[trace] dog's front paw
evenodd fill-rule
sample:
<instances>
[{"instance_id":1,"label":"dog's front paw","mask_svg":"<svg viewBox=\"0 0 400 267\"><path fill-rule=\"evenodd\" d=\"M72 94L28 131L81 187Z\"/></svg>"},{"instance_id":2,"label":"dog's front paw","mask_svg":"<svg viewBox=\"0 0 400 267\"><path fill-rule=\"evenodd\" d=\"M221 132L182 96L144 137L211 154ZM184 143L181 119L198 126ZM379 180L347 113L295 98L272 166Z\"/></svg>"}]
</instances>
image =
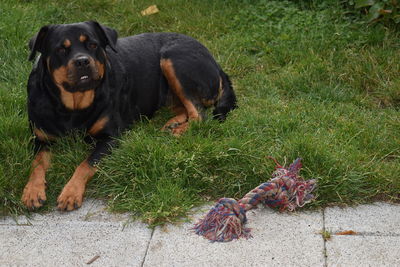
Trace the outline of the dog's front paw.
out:
<instances>
[{"instance_id":1,"label":"dog's front paw","mask_svg":"<svg viewBox=\"0 0 400 267\"><path fill-rule=\"evenodd\" d=\"M71 211L75 209L77 209L81 207L83 201L83 197L85 190L85 185L79 182L76 182L71 180L67 184L62 191L57 200L57 209L61 211Z\"/></svg>"},{"instance_id":2,"label":"dog's front paw","mask_svg":"<svg viewBox=\"0 0 400 267\"><path fill-rule=\"evenodd\" d=\"M28 209L33 210L33 209L41 207L45 203L46 199L46 195L45 191L46 187L46 183L41 181L42 182L29 181L26 185L23 191L23 194L21 199L23 203Z\"/></svg>"}]
</instances>

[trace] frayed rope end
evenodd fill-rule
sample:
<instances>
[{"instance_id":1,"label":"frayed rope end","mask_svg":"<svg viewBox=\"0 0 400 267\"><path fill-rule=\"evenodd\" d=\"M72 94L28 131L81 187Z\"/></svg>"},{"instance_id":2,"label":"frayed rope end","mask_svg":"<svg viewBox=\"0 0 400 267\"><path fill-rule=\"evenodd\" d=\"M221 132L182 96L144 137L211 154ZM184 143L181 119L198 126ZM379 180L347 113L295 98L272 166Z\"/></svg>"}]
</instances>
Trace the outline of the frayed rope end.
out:
<instances>
[{"instance_id":1,"label":"frayed rope end","mask_svg":"<svg viewBox=\"0 0 400 267\"><path fill-rule=\"evenodd\" d=\"M197 235L201 235L213 242L226 242L243 237L246 238L251 238L250 229L243 227L247 220L245 211L236 200L229 198L222 198L217 203L208 213L204 218L194 225L193 229Z\"/></svg>"}]
</instances>

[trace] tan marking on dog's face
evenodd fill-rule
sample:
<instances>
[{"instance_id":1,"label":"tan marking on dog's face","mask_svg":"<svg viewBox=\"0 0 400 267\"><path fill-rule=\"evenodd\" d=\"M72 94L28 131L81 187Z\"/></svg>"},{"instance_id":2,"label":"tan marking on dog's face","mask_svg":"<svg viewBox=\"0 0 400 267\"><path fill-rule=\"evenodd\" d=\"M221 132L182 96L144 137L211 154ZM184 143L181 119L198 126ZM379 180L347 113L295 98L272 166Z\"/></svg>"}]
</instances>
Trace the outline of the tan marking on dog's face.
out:
<instances>
[{"instance_id":1,"label":"tan marking on dog's face","mask_svg":"<svg viewBox=\"0 0 400 267\"><path fill-rule=\"evenodd\" d=\"M79 38L79 41L83 43L84 42L87 40L87 36L82 34L81 34Z\"/></svg>"},{"instance_id":2,"label":"tan marking on dog's face","mask_svg":"<svg viewBox=\"0 0 400 267\"><path fill-rule=\"evenodd\" d=\"M58 68L53 70L52 72L52 76L53 80L58 87L62 86L63 83L68 83L68 71L66 66L61 66Z\"/></svg>"},{"instance_id":3,"label":"tan marking on dog's face","mask_svg":"<svg viewBox=\"0 0 400 267\"><path fill-rule=\"evenodd\" d=\"M103 117L96 121L89 130L88 133L93 136L100 132L106 125L109 120L109 118L107 117Z\"/></svg>"},{"instance_id":4,"label":"tan marking on dog's face","mask_svg":"<svg viewBox=\"0 0 400 267\"><path fill-rule=\"evenodd\" d=\"M99 61L98 60L94 60L96 67L97 71L97 75L98 75L97 79L102 79L104 77L105 69L105 65Z\"/></svg>"},{"instance_id":5,"label":"tan marking on dog's face","mask_svg":"<svg viewBox=\"0 0 400 267\"><path fill-rule=\"evenodd\" d=\"M97 60L96 60L91 57L89 57L89 64L90 68L92 71L92 78L95 80L99 80L103 78L105 70L105 68L104 64L103 64Z\"/></svg>"},{"instance_id":6,"label":"tan marking on dog's face","mask_svg":"<svg viewBox=\"0 0 400 267\"><path fill-rule=\"evenodd\" d=\"M56 69L50 69L50 56L46 60L48 69L51 74L53 80L57 86L62 87L62 83L68 83L73 87L77 80L71 82L72 77L78 78L75 73L75 66L73 60L69 60L66 66L62 65ZM91 57L89 57L89 67L92 72L92 77L90 77L94 80L100 80L104 77L105 69L105 65L99 61L95 60Z\"/></svg>"},{"instance_id":7,"label":"tan marking on dog's face","mask_svg":"<svg viewBox=\"0 0 400 267\"><path fill-rule=\"evenodd\" d=\"M65 41L63 43L64 47L67 48L71 47L72 44L70 40L69 39L65 39Z\"/></svg>"},{"instance_id":8,"label":"tan marking on dog's face","mask_svg":"<svg viewBox=\"0 0 400 267\"><path fill-rule=\"evenodd\" d=\"M52 141L56 139L56 137L49 134L48 134L41 129L35 128L33 130L34 135L40 140L43 141Z\"/></svg>"}]
</instances>

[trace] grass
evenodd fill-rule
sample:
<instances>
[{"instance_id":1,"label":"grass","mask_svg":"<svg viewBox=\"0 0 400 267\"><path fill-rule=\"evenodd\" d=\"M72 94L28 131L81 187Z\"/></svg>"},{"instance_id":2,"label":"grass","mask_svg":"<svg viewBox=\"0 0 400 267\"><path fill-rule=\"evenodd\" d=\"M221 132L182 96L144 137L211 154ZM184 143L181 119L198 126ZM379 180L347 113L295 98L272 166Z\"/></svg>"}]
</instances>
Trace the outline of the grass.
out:
<instances>
[{"instance_id":1,"label":"grass","mask_svg":"<svg viewBox=\"0 0 400 267\"><path fill-rule=\"evenodd\" d=\"M93 19L119 30L120 37L145 32L168 31L184 33L197 38L207 46L233 80L240 107L222 124L209 120L192 126L183 137L175 138L158 130L171 115L166 109L159 111L154 119L137 123L133 129L120 138L120 146L100 163L100 171L89 184L86 196L106 199L111 210L133 212L152 225L178 220L186 215L193 206L225 196L240 198L249 190L270 179L275 164L265 157L272 156L287 164L298 157L303 157L302 177L318 179L317 199L309 208L335 204L357 204L378 199L399 201L400 183L400 85L399 67L400 55L399 32L379 25L369 26L345 16L345 10L333 1L315 1L309 4L299 1L197 1L172 0L155 2L127 0L85 0L62 2L46 0L41 1L3 0L0 4L1 13L0 28L0 190L1 215L26 213L20 202L22 190L27 180L32 155L26 108L26 83L31 67L28 61L27 41L41 26L51 23L68 23ZM57 196L77 165L85 158L90 148L81 140L82 132L58 141L52 148L54 159L47 176L49 187L47 191L48 202L42 211L54 207ZM139 11L155 3L161 11L153 16L142 17Z\"/></svg>"}]
</instances>

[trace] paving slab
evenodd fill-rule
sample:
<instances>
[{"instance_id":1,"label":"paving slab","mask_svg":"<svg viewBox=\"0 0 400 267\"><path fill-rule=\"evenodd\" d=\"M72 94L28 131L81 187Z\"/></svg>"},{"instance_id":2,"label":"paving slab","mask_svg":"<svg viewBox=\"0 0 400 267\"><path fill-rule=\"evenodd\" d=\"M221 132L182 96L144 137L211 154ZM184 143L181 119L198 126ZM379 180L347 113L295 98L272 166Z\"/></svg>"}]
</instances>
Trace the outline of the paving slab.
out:
<instances>
[{"instance_id":1,"label":"paving slab","mask_svg":"<svg viewBox=\"0 0 400 267\"><path fill-rule=\"evenodd\" d=\"M379 202L373 204L344 208L334 207L325 209L325 229L333 234L326 244L327 266L400 266L400 226L400 205ZM335 233L341 233L352 230L354 235L335 235Z\"/></svg>"},{"instance_id":2,"label":"paving slab","mask_svg":"<svg viewBox=\"0 0 400 267\"><path fill-rule=\"evenodd\" d=\"M327 267L336 266L400 266L400 237L398 236L393 237L389 236L333 236L330 240L326 242L327 258Z\"/></svg>"},{"instance_id":3,"label":"paving slab","mask_svg":"<svg viewBox=\"0 0 400 267\"><path fill-rule=\"evenodd\" d=\"M202 211L195 214L193 222L180 225L171 225L156 229L153 235L145 261L143 266L324 266L324 242L320 234L323 223L322 212L311 212L279 213L267 208L261 208L247 212L248 216L248 227L252 228L253 239L241 239L225 243L211 242L204 238L193 233L190 229L196 221L207 213L209 206Z\"/></svg>"},{"instance_id":4,"label":"paving slab","mask_svg":"<svg viewBox=\"0 0 400 267\"><path fill-rule=\"evenodd\" d=\"M351 230L362 233L369 233L390 235L391 234L400 234L400 204L393 204L378 202L377 203L365 205L361 205L354 207L343 208L337 207L325 208L325 229L332 232Z\"/></svg>"},{"instance_id":5,"label":"paving slab","mask_svg":"<svg viewBox=\"0 0 400 267\"><path fill-rule=\"evenodd\" d=\"M32 218L20 217L16 220L12 218L7 218L0 220L0 266L87 266L87 262L96 257L97 258L90 266L141 266L151 237L151 231L145 224L130 221L130 216L126 214L111 214L105 211L104 205L99 201L87 200L81 209L72 212L64 213L56 211L45 214L34 214Z\"/></svg>"}]
</instances>

